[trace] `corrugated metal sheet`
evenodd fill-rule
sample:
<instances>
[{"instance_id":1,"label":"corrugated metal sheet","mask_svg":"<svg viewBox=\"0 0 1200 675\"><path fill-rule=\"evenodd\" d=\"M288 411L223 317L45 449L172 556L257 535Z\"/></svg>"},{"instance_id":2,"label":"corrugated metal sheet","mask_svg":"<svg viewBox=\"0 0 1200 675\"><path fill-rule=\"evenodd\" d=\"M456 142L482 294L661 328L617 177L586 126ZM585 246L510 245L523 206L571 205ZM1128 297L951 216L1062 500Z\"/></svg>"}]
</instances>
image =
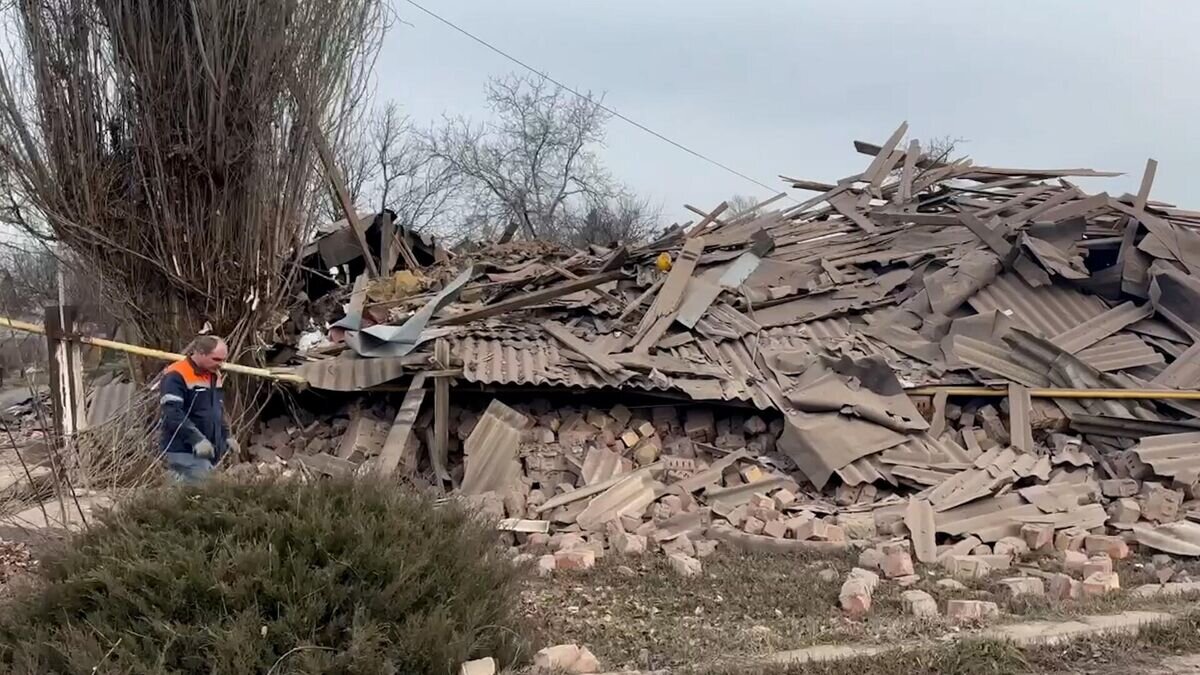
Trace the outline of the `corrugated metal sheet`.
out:
<instances>
[{"instance_id":1,"label":"corrugated metal sheet","mask_svg":"<svg viewBox=\"0 0 1200 675\"><path fill-rule=\"evenodd\" d=\"M1031 286L1013 272L1000 275L990 284L968 299L969 304L978 312L999 311L1010 317L1018 325L1034 331L1045 337L1053 337L1071 330L1079 325L1103 314L1108 308L1100 298L1085 294L1063 285Z\"/></svg>"},{"instance_id":2,"label":"corrugated metal sheet","mask_svg":"<svg viewBox=\"0 0 1200 675\"><path fill-rule=\"evenodd\" d=\"M1200 432L1191 432L1144 437L1132 450L1145 463L1151 466L1156 474L1175 477L1180 481L1189 484L1200 478Z\"/></svg>"},{"instance_id":3,"label":"corrugated metal sheet","mask_svg":"<svg viewBox=\"0 0 1200 675\"><path fill-rule=\"evenodd\" d=\"M1078 352L1075 356L1104 373L1131 368L1165 363L1164 357L1135 334L1123 333L1108 337L1085 349Z\"/></svg>"}]
</instances>

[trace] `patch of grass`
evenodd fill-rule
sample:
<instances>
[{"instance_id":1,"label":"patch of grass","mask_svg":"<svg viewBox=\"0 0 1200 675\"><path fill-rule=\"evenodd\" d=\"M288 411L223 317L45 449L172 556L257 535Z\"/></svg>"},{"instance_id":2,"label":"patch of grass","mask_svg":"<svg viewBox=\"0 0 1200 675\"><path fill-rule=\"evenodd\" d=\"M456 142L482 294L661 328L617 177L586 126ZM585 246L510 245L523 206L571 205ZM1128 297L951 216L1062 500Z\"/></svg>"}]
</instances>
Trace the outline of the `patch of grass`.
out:
<instances>
[{"instance_id":1,"label":"patch of grass","mask_svg":"<svg viewBox=\"0 0 1200 675\"><path fill-rule=\"evenodd\" d=\"M490 655L510 664L524 646L517 602L522 573L497 545L495 531L452 504L436 507L430 499L378 482L323 482L309 486L290 482L242 484L215 480L200 487L152 490L100 518L89 531L43 559L35 589L19 594L0 615L0 671L19 673L147 673L452 673L463 660Z\"/></svg>"}]
</instances>

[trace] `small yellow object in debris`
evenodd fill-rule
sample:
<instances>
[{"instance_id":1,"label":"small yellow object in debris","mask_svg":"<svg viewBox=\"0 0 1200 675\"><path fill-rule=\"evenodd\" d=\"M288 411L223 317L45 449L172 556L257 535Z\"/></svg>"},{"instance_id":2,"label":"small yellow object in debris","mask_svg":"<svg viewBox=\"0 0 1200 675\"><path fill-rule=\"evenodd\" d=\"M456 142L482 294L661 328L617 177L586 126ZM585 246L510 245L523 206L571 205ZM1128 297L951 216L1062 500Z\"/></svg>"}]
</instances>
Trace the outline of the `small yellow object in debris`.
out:
<instances>
[{"instance_id":1,"label":"small yellow object in debris","mask_svg":"<svg viewBox=\"0 0 1200 675\"><path fill-rule=\"evenodd\" d=\"M665 272L670 271L672 264L672 260L669 254L663 251L656 259L656 265L659 270Z\"/></svg>"}]
</instances>

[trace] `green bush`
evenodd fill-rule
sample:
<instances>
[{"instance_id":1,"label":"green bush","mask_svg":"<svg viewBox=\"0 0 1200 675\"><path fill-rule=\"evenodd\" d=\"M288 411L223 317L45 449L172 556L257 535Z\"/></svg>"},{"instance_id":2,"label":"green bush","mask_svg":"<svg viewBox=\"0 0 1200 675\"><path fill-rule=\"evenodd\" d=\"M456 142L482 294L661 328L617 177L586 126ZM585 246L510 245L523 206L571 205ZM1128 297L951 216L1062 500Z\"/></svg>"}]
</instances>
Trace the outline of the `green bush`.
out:
<instances>
[{"instance_id":1,"label":"green bush","mask_svg":"<svg viewBox=\"0 0 1200 675\"><path fill-rule=\"evenodd\" d=\"M89 530L41 561L40 581L0 610L0 670L18 673L168 673L452 673L462 661L489 655L510 663L525 645L518 632L520 571L497 545L497 533L452 504L436 506L428 499L384 484L328 482L308 486L286 482L247 484L213 481L201 487L152 490L102 517Z\"/></svg>"}]
</instances>

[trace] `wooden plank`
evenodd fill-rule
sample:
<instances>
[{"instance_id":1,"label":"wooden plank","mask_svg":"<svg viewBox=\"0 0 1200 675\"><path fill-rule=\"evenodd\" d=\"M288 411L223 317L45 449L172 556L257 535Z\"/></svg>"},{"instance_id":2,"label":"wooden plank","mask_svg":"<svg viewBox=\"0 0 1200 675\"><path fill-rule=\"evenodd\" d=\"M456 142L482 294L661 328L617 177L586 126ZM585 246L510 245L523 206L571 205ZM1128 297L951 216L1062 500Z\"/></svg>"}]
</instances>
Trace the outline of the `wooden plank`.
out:
<instances>
[{"instance_id":1,"label":"wooden plank","mask_svg":"<svg viewBox=\"0 0 1200 675\"><path fill-rule=\"evenodd\" d=\"M677 310L704 247L704 241L701 236L688 240L680 252L671 270L651 306L643 317L634 336L634 342L640 343L651 329L662 323L661 319L673 315ZM659 338L671 324L667 323L659 332Z\"/></svg>"},{"instance_id":2,"label":"wooden plank","mask_svg":"<svg viewBox=\"0 0 1200 675\"><path fill-rule=\"evenodd\" d=\"M416 470L415 458L405 458L407 443L426 393L424 386L426 378L425 374L421 373L414 377L393 422L379 456L376 461L376 467L382 476L390 476L403 464L406 471ZM406 464L405 459L411 460Z\"/></svg>"},{"instance_id":3,"label":"wooden plank","mask_svg":"<svg viewBox=\"0 0 1200 675\"><path fill-rule=\"evenodd\" d=\"M962 224L978 237L1004 261L1008 261L1013 252L1013 247L1005 238L988 226L971 213L965 212L959 214Z\"/></svg>"},{"instance_id":4,"label":"wooden plank","mask_svg":"<svg viewBox=\"0 0 1200 675\"><path fill-rule=\"evenodd\" d=\"M1147 160L1145 169L1138 193L1135 199L1134 208L1139 211L1144 211L1146 206L1153 182L1156 174L1157 166L1157 161L1151 158Z\"/></svg>"},{"instance_id":5,"label":"wooden plank","mask_svg":"<svg viewBox=\"0 0 1200 675\"><path fill-rule=\"evenodd\" d=\"M913 195L912 190L913 180L916 163L920 155L920 145L918 139L912 139L905 154L904 162L901 174L900 187L898 194L898 203L904 204L912 200Z\"/></svg>"},{"instance_id":6,"label":"wooden plank","mask_svg":"<svg viewBox=\"0 0 1200 675\"><path fill-rule=\"evenodd\" d=\"M1005 220L1006 224L1013 225L1018 225L1034 219L1039 215L1071 200L1077 198L1077 193L1073 190L1064 190L1051 196L1039 204L1030 207L1025 210L1011 216Z\"/></svg>"},{"instance_id":7,"label":"wooden plank","mask_svg":"<svg viewBox=\"0 0 1200 675\"><path fill-rule=\"evenodd\" d=\"M822 182L803 179L798 179L780 175L779 178L791 184L793 188L824 193L836 189L837 185Z\"/></svg>"},{"instance_id":8,"label":"wooden plank","mask_svg":"<svg viewBox=\"0 0 1200 675\"><path fill-rule=\"evenodd\" d=\"M319 156L328 179L333 186L336 196L349 224L356 236L362 249L367 268L372 277L379 277L379 268L371 253L365 234L357 215L341 173L334 163L332 153L324 134L316 124L310 126Z\"/></svg>"},{"instance_id":9,"label":"wooden plank","mask_svg":"<svg viewBox=\"0 0 1200 675\"><path fill-rule=\"evenodd\" d=\"M603 353L593 345L588 343L572 334L567 328L555 322L547 322L542 325L544 330L557 340L584 358L607 374L614 374L625 369L621 365Z\"/></svg>"},{"instance_id":10,"label":"wooden plank","mask_svg":"<svg viewBox=\"0 0 1200 675\"><path fill-rule=\"evenodd\" d=\"M690 239L695 237L701 233L711 223L716 221L717 217L723 213L729 206L727 201L723 201L711 212L706 215L687 233L686 237Z\"/></svg>"},{"instance_id":11,"label":"wooden plank","mask_svg":"<svg viewBox=\"0 0 1200 675\"><path fill-rule=\"evenodd\" d=\"M706 226L710 222L716 223L719 226L724 227L730 225L727 222L711 216L713 215L689 204L685 204L684 207L688 210L702 217L701 224L696 227ZM723 203L727 208L727 204Z\"/></svg>"},{"instance_id":12,"label":"wooden plank","mask_svg":"<svg viewBox=\"0 0 1200 675\"><path fill-rule=\"evenodd\" d=\"M976 216L982 219L986 219L1017 207L1025 205L1030 201L1041 196L1052 189L1049 185L1038 185L1022 191L1018 194L1002 202L991 207L976 212Z\"/></svg>"},{"instance_id":13,"label":"wooden plank","mask_svg":"<svg viewBox=\"0 0 1200 675\"><path fill-rule=\"evenodd\" d=\"M433 443L430 449L431 465L440 480L449 480L450 476L447 468L449 435L450 389L451 377L442 376L434 378L434 427ZM435 344L434 357L439 368L444 369L449 367L450 359L449 343L444 339L438 339Z\"/></svg>"},{"instance_id":14,"label":"wooden plank","mask_svg":"<svg viewBox=\"0 0 1200 675\"><path fill-rule=\"evenodd\" d=\"M877 229L873 222L858 210L853 196L845 192L842 192L828 198L830 205L842 215L852 221L863 231L869 233L876 233Z\"/></svg>"},{"instance_id":15,"label":"wooden plank","mask_svg":"<svg viewBox=\"0 0 1200 675\"><path fill-rule=\"evenodd\" d=\"M894 152L899 143L908 129L908 125L905 120L889 137L863 174L863 181L868 182L872 188L879 188L884 178L898 159Z\"/></svg>"},{"instance_id":16,"label":"wooden plank","mask_svg":"<svg viewBox=\"0 0 1200 675\"><path fill-rule=\"evenodd\" d=\"M602 284L622 277L623 273L619 269L613 271L592 275L552 287L533 292L460 314L433 320L430 325L459 325L481 319L487 318L544 302L579 291L590 289Z\"/></svg>"}]
</instances>

